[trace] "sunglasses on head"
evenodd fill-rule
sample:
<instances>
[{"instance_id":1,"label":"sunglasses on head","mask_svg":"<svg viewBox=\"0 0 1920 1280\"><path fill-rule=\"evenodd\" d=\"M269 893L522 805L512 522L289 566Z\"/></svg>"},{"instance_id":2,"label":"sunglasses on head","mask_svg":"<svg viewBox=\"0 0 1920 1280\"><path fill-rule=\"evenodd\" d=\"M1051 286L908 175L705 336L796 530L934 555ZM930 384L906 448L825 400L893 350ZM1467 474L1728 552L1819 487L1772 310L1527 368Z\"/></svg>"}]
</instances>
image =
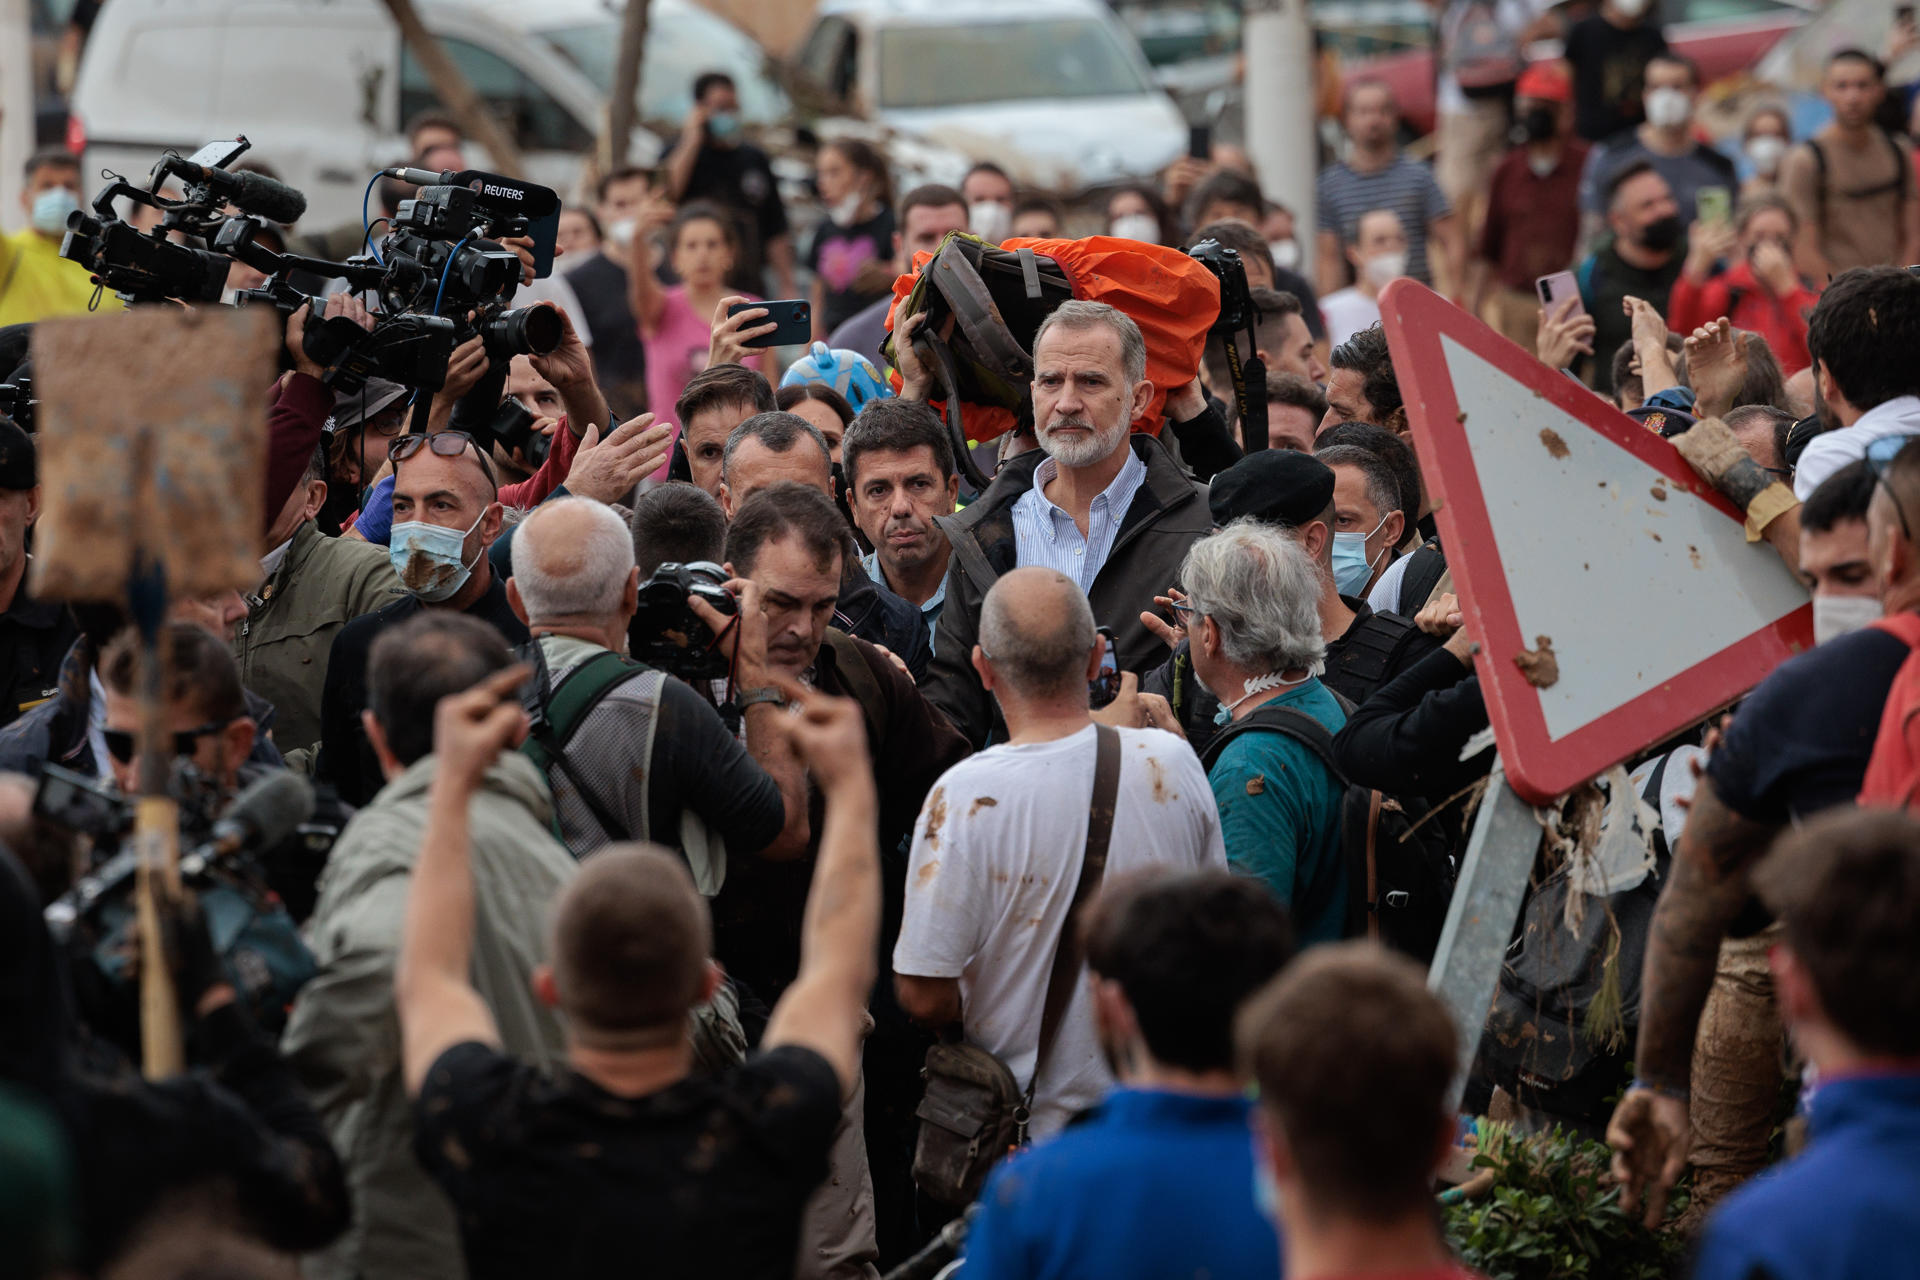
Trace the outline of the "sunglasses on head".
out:
<instances>
[{"instance_id":1,"label":"sunglasses on head","mask_svg":"<svg viewBox=\"0 0 1920 1280\"><path fill-rule=\"evenodd\" d=\"M396 464L418 454L423 447L430 449L434 455L451 458L461 457L471 448L490 484L495 484L494 472L485 452L472 435L464 431L450 429L431 434L407 434L393 438L388 448L388 459Z\"/></svg>"},{"instance_id":2,"label":"sunglasses on head","mask_svg":"<svg viewBox=\"0 0 1920 1280\"><path fill-rule=\"evenodd\" d=\"M1913 436L1898 435L1883 437L1870 443L1865 454L1865 462L1876 483L1885 490L1900 520L1903 533L1909 541L1913 541L1913 535L1901 500L1887 481L1888 475L1896 459L1910 447L1920 443Z\"/></svg>"},{"instance_id":3,"label":"sunglasses on head","mask_svg":"<svg viewBox=\"0 0 1920 1280\"><path fill-rule=\"evenodd\" d=\"M212 722L173 734L173 757L190 756L197 750L199 739L218 732L225 728L223 724ZM130 731L108 729L103 732L106 749L113 759L122 764L132 763L136 749L136 736Z\"/></svg>"}]
</instances>

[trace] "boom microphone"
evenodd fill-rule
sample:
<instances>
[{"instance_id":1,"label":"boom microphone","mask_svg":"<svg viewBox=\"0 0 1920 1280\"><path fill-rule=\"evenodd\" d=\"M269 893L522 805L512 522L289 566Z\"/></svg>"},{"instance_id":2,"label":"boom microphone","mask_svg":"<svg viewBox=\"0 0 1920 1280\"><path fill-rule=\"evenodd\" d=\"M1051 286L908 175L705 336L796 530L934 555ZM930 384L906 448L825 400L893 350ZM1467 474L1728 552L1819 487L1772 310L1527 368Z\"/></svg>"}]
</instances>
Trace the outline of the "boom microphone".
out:
<instances>
[{"instance_id":1,"label":"boom microphone","mask_svg":"<svg viewBox=\"0 0 1920 1280\"><path fill-rule=\"evenodd\" d=\"M207 185L244 212L257 215L283 225L296 222L306 211L307 199L300 191L259 173L248 171L230 171L187 161L170 159L166 168L191 183Z\"/></svg>"},{"instance_id":2,"label":"boom microphone","mask_svg":"<svg viewBox=\"0 0 1920 1280\"><path fill-rule=\"evenodd\" d=\"M381 176L418 186L455 185L455 176L453 171L430 171L404 166L393 166L380 171Z\"/></svg>"},{"instance_id":3,"label":"boom microphone","mask_svg":"<svg viewBox=\"0 0 1920 1280\"><path fill-rule=\"evenodd\" d=\"M294 834L313 814L315 801L312 786L301 775L285 770L272 770L245 788L214 826L202 852L218 857L240 852L258 852L273 848Z\"/></svg>"}]
</instances>

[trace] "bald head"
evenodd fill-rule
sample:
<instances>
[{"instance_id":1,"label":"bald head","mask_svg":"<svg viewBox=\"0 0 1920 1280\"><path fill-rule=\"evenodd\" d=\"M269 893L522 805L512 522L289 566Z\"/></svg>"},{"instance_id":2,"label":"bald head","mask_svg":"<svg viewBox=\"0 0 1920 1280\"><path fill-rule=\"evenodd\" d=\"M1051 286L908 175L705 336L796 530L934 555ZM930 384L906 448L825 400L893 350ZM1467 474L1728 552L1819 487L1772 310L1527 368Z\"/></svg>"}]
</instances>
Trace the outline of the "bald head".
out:
<instances>
[{"instance_id":1,"label":"bald head","mask_svg":"<svg viewBox=\"0 0 1920 1280\"><path fill-rule=\"evenodd\" d=\"M998 682L1019 697L1056 698L1077 688L1085 696L1086 672L1095 639L1095 624L1086 597L1072 580L1052 569L1031 567L1013 570L996 581L983 600L978 643Z\"/></svg>"},{"instance_id":2,"label":"bald head","mask_svg":"<svg viewBox=\"0 0 1920 1280\"><path fill-rule=\"evenodd\" d=\"M710 914L680 858L652 844L620 843L606 846L587 859L560 897L554 915L552 953L555 988L573 1041L592 1047L633 1048L671 1042L686 1035L686 1018L705 995L711 945Z\"/></svg>"},{"instance_id":3,"label":"bald head","mask_svg":"<svg viewBox=\"0 0 1920 1280\"><path fill-rule=\"evenodd\" d=\"M632 539L625 523L612 508L589 498L567 497L543 503L528 516L517 531L512 544L512 584L531 624L566 618L606 619L620 614L636 564Z\"/></svg>"}]
</instances>

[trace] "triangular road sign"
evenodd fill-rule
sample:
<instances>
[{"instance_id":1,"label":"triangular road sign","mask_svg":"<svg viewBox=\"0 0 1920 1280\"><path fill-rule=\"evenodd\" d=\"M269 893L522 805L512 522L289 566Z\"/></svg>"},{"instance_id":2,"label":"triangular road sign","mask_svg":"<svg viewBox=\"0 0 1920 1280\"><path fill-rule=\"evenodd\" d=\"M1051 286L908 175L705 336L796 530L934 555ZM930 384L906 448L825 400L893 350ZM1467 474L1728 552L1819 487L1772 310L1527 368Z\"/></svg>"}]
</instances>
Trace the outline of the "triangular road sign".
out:
<instances>
[{"instance_id":1,"label":"triangular road sign","mask_svg":"<svg viewBox=\"0 0 1920 1280\"><path fill-rule=\"evenodd\" d=\"M1415 281L1401 280L1380 298L1385 332L1469 633L1481 647L1476 664L1509 782L1527 801L1543 804L1739 697L1783 660L1812 646L1808 593L1768 546L1746 542L1742 514L1699 479L1671 444Z\"/></svg>"}]
</instances>

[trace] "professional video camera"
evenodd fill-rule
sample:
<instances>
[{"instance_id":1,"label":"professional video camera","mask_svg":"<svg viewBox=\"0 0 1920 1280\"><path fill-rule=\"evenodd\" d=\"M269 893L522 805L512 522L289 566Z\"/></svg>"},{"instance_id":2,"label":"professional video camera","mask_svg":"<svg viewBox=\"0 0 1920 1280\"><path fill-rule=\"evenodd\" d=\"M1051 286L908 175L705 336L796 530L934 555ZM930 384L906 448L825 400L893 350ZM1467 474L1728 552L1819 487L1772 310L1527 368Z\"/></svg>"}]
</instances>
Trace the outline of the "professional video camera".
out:
<instances>
[{"instance_id":1,"label":"professional video camera","mask_svg":"<svg viewBox=\"0 0 1920 1280\"><path fill-rule=\"evenodd\" d=\"M70 215L60 255L87 268L97 282L129 303L149 303L173 299L189 303L220 302L231 262L227 254L174 241L176 234L211 244L229 219L228 206L281 223L295 222L306 210L306 198L299 192L261 174L226 169L251 146L245 137L212 142L186 160L169 151L154 167L145 191L116 174L94 197L91 214L81 209ZM160 223L144 233L120 217L113 202L121 197L162 212ZM169 177L181 180L184 196L176 200L158 194Z\"/></svg>"},{"instance_id":2,"label":"professional video camera","mask_svg":"<svg viewBox=\"0 0 1920 1280\"><path fill-rule=\"evenodd\" d=\"M723 615L737 615L738 603L724 585L728 576L720 565L703 561L686 563L664 562L638 589L638 607L629 627L629 651L634 658L691 682L723 678L729 675L730 663L715 645L715 635L688 604L688 596L700 598Z\"/></svg>"},{"instance_id":3,"label":"professional video camera","mask_svg":"<svg viewBox=\"0 0 1920 1280\"><path fill-rule=\"evenodd\" d=\"M198 894L213 946L235 987L265 1027L277 1031L294 993L317 970L287 910L269 887L259 858L293 839L330 846L339 828L316 820L314 791L304 778L287 770L268 770L227 804L225 794L189 764L176 765L169 789L180 805L180 879ZM104 978L104 998L124 1013L135 999L128 961L138 857L129 838L134 822L134 801L85 775L50 764L44 767L34 803L34 815L91 841L96 865L44 911L50 930L75 950L88 952ZM124 1026L129 1019L109 1016L107 1024Z\"/></svg>"},{"instance_id":4,"label":"professional video camera","mask_svg":"<svg viewBox=\"0 0 1920 1280\"><path fill-rule=\"evenodd\" d=\"M1243 451L1250 452L1268 448L1268 403L1264 363L1258 354L1258 309L1253 303L1243 264L1237 251L1211 239L1195 243L1188 252L1218 279L1220 287L1220 313L1211 327L1211 334L1222 341L1226 353L1241 429ZM1244 332L1250 357L1243 361L1236 338Z\"/></svg>"},{"instance_id":5,"label":"professional video camera","mask_svg":"<svg viewBox=\"0 0 1920 1280\"><path fill-rule=\"evenodd\" d=\"M11 380L0 384L0 417L9 418L25 432L31 436L37 429L37 409L39 402L33 395L31 373L20 371L14 374Z\"/></svg>"}]
</instances>

